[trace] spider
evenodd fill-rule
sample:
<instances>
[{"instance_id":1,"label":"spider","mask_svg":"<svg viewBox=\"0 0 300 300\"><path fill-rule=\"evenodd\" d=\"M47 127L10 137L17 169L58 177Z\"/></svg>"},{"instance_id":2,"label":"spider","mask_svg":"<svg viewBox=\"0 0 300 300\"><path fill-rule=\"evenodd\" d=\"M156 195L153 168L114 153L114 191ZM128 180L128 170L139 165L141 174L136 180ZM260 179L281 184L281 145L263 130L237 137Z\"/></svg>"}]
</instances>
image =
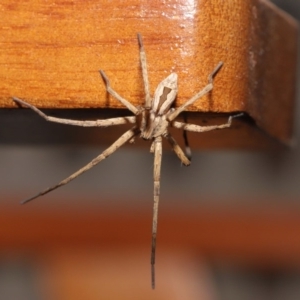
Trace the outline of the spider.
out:
<instances>
[{"instance_id":1,"label":"spider","mask_svg":"<svg viewBox=\"0 0 300 300\"><path fill-rule=\"evenodd\" d=\"M218 72L224 63L220 61L213 71L208 75L208 83L204 88L183 104L176 109L171 107L175 100L177 93L177 73L172 73L158 84L153 97L150 96L150 91L147 70L146 56L141 35L137 34L139 49L140 61L144 86L145 98L144 105L136 107L122 97L110 86L110 82L104 71L100 70L100 74L105 84L108 93L123 104L126 108L132 112L134 116L119 117L102 120L89 121L64 119L48 116L34 106L18 98L13 97L13 101L20 105L31 109L47 121L71 125L89 127L103 127L133 123L133 127L120 136L115 142L85 166L57 184L40 192L34 196L21 202L23 204L48 193L68 183L80 175L93 167L109 156L128 141L132 141L137 136L145 140L151 141L150 152L154 154L154 196L152 230L151 259L151 280L152 288L155 289L155 263L158 210L160 191L160 179L162 155L162 138L164 138L171 144L172 148L184 166L190 165L190 160L180 147L176 141L167 130L169 126L187 131L198 132L204 132L217 129L230 128L233 118L240 115L229 116L227 123L221 125L201 126L173 120L184 110L213 89L213 83L214 77Z\"/></svg>"}]
</instances>

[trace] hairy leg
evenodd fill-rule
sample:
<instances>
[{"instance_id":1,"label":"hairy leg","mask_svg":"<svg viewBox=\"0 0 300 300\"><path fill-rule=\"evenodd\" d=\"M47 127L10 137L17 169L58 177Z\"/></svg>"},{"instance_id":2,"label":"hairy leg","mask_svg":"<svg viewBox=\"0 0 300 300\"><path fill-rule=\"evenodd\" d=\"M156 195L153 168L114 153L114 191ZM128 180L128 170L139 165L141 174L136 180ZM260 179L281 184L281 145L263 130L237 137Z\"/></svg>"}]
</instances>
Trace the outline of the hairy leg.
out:
<instances>
[{"instance_id":1,"label":"hairy leg","mask_svg":"<svg viewBox=\"0 0 300 300\"><path fill-rule=\"evenodd\" d=\"M154 143L154 171L153 175L154 179L154 194L153 215L152 234L151 257L151 275L152 287L154 290L155 286L155 264L156 242L157 228L158 210L160 190L160 176L161 172L162 150L162 140L161 136L155 138Z\"/></svg>"},{"instance_id":2,"label":"hairy leg","mask_svg":"<svg viewBox=\"0 0 300 300\"><path fill-rule=\"evenodd\" d=\"M227 123L218 125L201 126L199 125L191 124L182 122L174 121L172 122L172 126L176 128L186 130L184 131L201 132L205 132L214 130L219 129L229 128L231 125L233 117L234 119L243 115L243 113L240 113L229 117Z\"/></svg>"},{"instance_id":3,"label":"hairy leg","mask_svg":"<svg viewBox=\"0 0 300 300\"><path fill-rule=\"evenodd\" d=\"M119 95L115 90L111 88L109 79L108 78L104 72L103 70L99 70L100 74L101 75L104 82L105 83L107 92L113 96L113 97L119 101L126 107L135 115L139 113L139 110L133 105L128 101Z\"/></svg>"},{"instance_id":4,"label":"hairy leg","mask_svg":"<svg viewBox=\"0 0 300 300\"><path fill-rule=\"evenodd\" d=\"M13 101L14 101L18 104L24 106L33 110L34 111L43 118L48 121L58 123L69 125L79 126L86 127L106 127L116 125L121 125L130 123L133 124L137 121L135 116L123 117L119 117L101 120L75 120L60 118L49 116L44 113L36 107L26 102L25 101L15 97L13 97Z\"/></svg>"},{"instance_id":5,"label":"hairy leg","mask_svg":"<svg viewBox=\"0 0 300 300\"><path fill-rule=\"evenodd\" d=\"M113 153L125 143L136 135L138 132L134 127L126 132L109 147L85 166L79 170L52 187L48 188L34 196L23 201L20 203L24 204L32 200L48 193L64 185L65 185L83 173L87 171L96 165L109 156Z\"/></svg>"},{"instance_id":6,"label":"hairy leg","mask_svg":"<svg viewBox=\"0 0 300 300\"><path fill-rule=\"evenodd\" d=\"M182 105L174 111L172 113L171 112L167 118L169 121L173 121L177 116L189 106L209 92L213 89L213 81L214 77L223 65L223 62L219 62L219 63L215 68L210 74L208 77L208 79L209 83L199 92Z\"/></svg>"},{"instance_id":7,"label":"hairy leg","mask_svg":"<svg viewBox=\"0 0 300 300\"><path fill-rule=\"evenodd\" d=\"M190 160L188 159L183 151L178 144L176 140L172 137L170 133L169 133L164 136L168 141L171 145L175 153L183 164L186 166L190 165Z\"/></svg>"},{"instance_id":8,"label":"hairy leg","mask_svg":"<svg viewBox=\"0 0 300 300\"><path fill-rule=\"evenodd\" d=\"M138 40L140 52L140 59L142 71L143 80L144 84L145 98L145 108L150 108L151 106L151 100L148 75L147 69L147 65L146 56L144 48L141 34L138 33Z\"/></svg>"}]
</instances>

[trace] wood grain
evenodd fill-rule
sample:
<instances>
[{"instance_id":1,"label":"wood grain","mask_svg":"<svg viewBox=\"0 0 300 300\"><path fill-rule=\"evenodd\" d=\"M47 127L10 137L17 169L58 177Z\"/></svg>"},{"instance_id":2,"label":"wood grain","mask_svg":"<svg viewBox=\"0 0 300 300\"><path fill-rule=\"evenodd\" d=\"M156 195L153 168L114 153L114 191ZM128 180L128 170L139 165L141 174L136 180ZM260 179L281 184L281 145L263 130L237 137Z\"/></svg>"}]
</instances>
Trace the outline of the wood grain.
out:
<instances>
[{"instance_id":1,"label":"wood grain","mask_svg":"<svg viewBox=\"0 0 300 300\"><path fill-rule=\"evenodd\" d=\"M242 0L228 1L218 0L191 2L183 0L156 1L113 1L95 0L85 1L75 0L43 2L31 0L21 2L4 0L0 5L0 108L15 108L11 96L17 96L41 108L122 108L115 99L108 97L98 72L100 68L104 70L110 79L113 87L123 96L135 105L143 104L143 90L136 33L142 34L147 55L151 88L153 92L158 83L171 72L177 72L179 77L179 91L176 105L181 104L197 92L206 84L208 75L219 61L224 61L224 66L217 76L213 93L205 97L189 108L190 111L224 113L243 111L247 113L255 120L256 124L270 135L284 142L288 142L292 134L296 65L297 35L297 24L292 18L264 0Z\"/></svg>"}]
</instances>

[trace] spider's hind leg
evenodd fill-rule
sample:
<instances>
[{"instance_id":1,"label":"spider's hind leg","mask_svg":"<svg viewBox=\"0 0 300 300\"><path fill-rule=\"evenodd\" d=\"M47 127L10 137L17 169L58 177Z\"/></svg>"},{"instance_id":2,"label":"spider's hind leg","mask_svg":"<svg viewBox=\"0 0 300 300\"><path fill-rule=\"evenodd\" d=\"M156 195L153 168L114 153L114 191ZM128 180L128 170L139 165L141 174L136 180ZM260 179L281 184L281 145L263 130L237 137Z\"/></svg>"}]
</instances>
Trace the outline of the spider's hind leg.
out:
<instances>
[{"instance_id":1,"label":"spider's hind leg","mask_svg":"<svg viewBox=\"0 0 300 300\"><path fill-rule=\"evenodd\" d=\"M159 198L160 192L160 178L161 172L162 150L162 140L161 136L159 136L154 139L153 145L154 155L154 171L153 175L154 183L154 196L153 211L152 234L151 257L151 277L152 287L154 290L155 286L155 270L156 248L157 225L158 215Z\"/></svg>"},{"instance_id":2,"label":"spider's hind leg","mask_svg":"<svg viewBox=\"0 0 300 300\"><path fill-rule=\"evenodd\" d=\"M184 166L189 166L191 162L190 161L181 148L178 144L176 140L172 137L170 133L168 133L163 136L168 140L168 141L172 147L172 148Z\"/></svg>"},{"instance_id":3,"label":"spider's hind leg","mask_svg":"<svg viewBox=\"0 0 300 300\"><path fill-rule=\"evenodd\" d=\"M34 196L25 200L20 203L24 204L39 197L48 193L60 187L61 186L65 185L83 173L87 171L96 165L116 151L119 148L129 140L133 138L137 133L138 132L134 127L126 132L120 137L109 147L85 166L74 173L57 184L49 188L48 188Z\"/></svg>"},{"instance_id":4,"label":"spider's hind leg","mask_svg":"<svg viewBox=\"0 0 300 300\"><path fill-rule=\"evenodd\" d=\"M187 132L186 130L183 130L183 136L185 147L185 154L187 158L191 161L192 157L192 154L191 149L189 145L188 137ZM185 123L188 123L187 116L185 113L183 118Z\"/></svg>"},{"instance_id":5,"label":"spider's hind leg","mask_svg":"<svg viewBox=\"0 0 300 300\"><path fill-rule=\"evenodd\" d=\"M173 127L187 131L196 132L205 132L219 129L223 129L231 127L232 121L232 119L240 117L244 115L244 113L237 113L239 114L229 116L228 120L226 123L218 125L208 125L204 126L193 124L186 123L177 121L173 121L172 124Z\"/></svg>"}]
</instances>

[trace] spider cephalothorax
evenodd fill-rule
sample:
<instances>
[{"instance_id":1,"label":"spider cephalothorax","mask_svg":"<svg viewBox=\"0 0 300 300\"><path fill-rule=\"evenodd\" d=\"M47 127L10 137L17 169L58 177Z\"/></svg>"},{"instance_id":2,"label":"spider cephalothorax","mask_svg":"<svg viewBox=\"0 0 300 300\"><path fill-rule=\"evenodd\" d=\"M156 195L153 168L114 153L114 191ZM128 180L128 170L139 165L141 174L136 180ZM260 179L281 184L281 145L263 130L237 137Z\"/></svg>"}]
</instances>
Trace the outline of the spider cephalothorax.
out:
<instances>
[{"instance_id":1,"label":"spider cephalothorax","mask_svg":"<svg viewBox=\"0 0 300 300\"><path fill-rule=\"evenodd\" d=\"M36 107L14 96L13 100L18 104L32 109L42 117L48 121L78 126L91 127L105 127L130 123L134 126L127 131L109 147L85 166L57 184L22 202L26 203L59 187L66 184L99 163L114 152L124 144L138 136L146 140L151 140L152 144L150 150L154 155L154 200L153 213L151 259L152 273L152 287L155 288L155 261L156 239L158 209L160 185L160 175L162 155L162 137L166 138L171 145L175 153L184 165L189 165L190 161L175 140L168 131L168 127L170 126L187 131L202 132L218 129L227 128L231 126L232 116L230 116L227 123L220 125L202 126L175 121L176 117L189 106L213 89L213 78L223 65L222 61L218 64L208 77L208 84L200 91L182 105L175 109L171 107L175 100L177 93L177 73L172 73L159 84L152 99L150 95L146 58L141 35L138 35L140 58L145 94L145 103L140 107L136 107L128 101L120 96L115 90L111 88L110 83L105 73L101 70L100 73L105 83L107 92L119 101L134 114L133 116L113 118L102 120L89 121L73 120L57 118L46 115Z\"/></svg>"}]
</instances>

